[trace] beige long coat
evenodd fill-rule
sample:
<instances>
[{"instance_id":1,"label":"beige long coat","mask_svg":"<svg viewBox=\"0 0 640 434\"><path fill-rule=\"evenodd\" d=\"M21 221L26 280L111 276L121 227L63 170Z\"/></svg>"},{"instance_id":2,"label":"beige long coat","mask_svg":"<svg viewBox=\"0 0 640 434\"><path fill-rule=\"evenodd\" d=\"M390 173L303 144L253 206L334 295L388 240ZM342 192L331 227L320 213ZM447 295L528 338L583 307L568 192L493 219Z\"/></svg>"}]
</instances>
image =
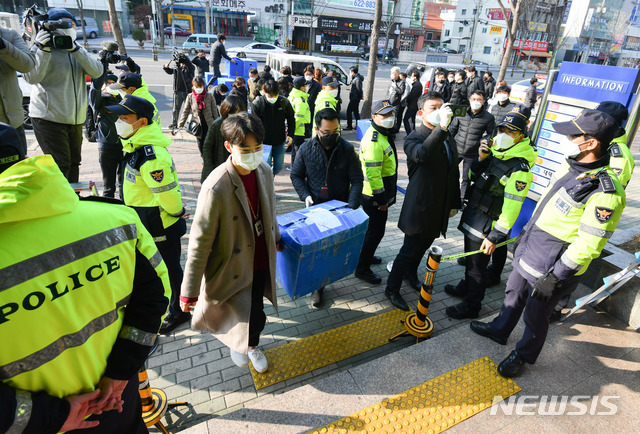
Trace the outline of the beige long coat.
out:
<instances>
[{"instance_id":1,"label":"beige long coat","mask_svg":"<svg viewBox=\"0 0 640 434\"><path fill-rule=\"evenodd\" d=\"M183 104L182 111L179 119L178 126L179 128L183 128L190 114L193 114L192 119L199 124L201 123L199 113L198 104L193 94L194 93L189 93ZM213 95L207 92L204 99L205 105L204 109L202 111L208 127L210 127L214 120L219 117L219 112Z\"/></svg>"},{"instance_id":2,"label":"beige long coat","mask_svg":"<svg viewBox=\"0 0 640 434\"><path fill-rule=\"evenodd\" d=\"M199 297L193 312L192 328L209 332L231 349L246 354L248 350L250 307L253 275L254 237L251 213L242 181L228 158L226 162L215 169L205 181L200 192L189 239L188 254L181 291L182 296L190 298ZM275 194L272 171L263 161L256 170L256 174L269 260L269 273L263 293L277 309L275 277L276 251L276 242L281 239L275 215Z\"/></svg>"}]
</instances>

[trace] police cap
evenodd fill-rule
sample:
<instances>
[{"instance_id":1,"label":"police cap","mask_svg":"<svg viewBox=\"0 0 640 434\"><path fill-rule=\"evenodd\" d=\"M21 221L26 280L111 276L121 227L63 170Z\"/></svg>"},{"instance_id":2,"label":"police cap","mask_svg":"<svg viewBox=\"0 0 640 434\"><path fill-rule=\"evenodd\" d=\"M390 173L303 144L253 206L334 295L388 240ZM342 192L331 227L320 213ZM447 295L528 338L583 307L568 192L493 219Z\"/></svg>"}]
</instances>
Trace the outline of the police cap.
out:
<instances>
[{"instance_id":1,"label":"police cap","mask_svg":"<svg viewBox=\"0 0 640 434\"><path fill-rule=\"evenodd\" d=\"M555 131L560 134L569 136L573 135L577 136L584 135L588 135L594 137L602 144L608 145L612 140L620 135L620 128L614 118L610 115L601 111L585 109L580 114L570 121L564 122L557 122L552 125Z\"/></svg>"},{"instance_id":2,"label":"police cap","mask_svg":"<svg viewBox=\"0 0 640 434\"><path fill-rule=\"evenodd\" d=\"M336 77L332 76L324 76L326 77L322 78L322 85L325 86L333 86L333 87L341 85L341 84L337 79Z\"/></svg>"},{"instance_id":3,"label":"police cap","mask_svg":"<svg viewBox=\"0 0 640 434\"><path fill-rule=\"evenodd\" d=\"M22 142L19 137L17 131L12 126L0 122L0 173L19 161L25 158L25 153Z\"/></svg>"},{"instance_id":4,"label":"police cap","mask_svg":"<svg viewBox=\"0 0 640 434\"><path fill-rule=\"evenodd\" d=\"M121 103L117 105L107 106L106 109L111 112L119 115L136 114L140 117L147 118L150 122L153 118L154 108L153 104L146 99L131 95L126 95Z\"/></svg>"},{"instance_id":5,"label":"police cap","mask_svg":"<svg viewBox=\"0 0 640 434\"><path fill-rule=\"evenodd\" d=\"M118 89L134 87L135 89L142 87L142 80L140 75L130 72L125 72L120 75L117 83L110 85L109 87L116 90Z\"/></svg>"},{"instance_id":6,"label":"police cap","mask_svg":"<svg viewBox=\"0 0 640 434\"><path fill-rule=\"evenodd\" d=\"M391 104L389 100L380 100L374 102L372 108L372 114L375 115L379 115L377 114L383 115L395 110L395 107Z\"/></svg>"}]
</instances>

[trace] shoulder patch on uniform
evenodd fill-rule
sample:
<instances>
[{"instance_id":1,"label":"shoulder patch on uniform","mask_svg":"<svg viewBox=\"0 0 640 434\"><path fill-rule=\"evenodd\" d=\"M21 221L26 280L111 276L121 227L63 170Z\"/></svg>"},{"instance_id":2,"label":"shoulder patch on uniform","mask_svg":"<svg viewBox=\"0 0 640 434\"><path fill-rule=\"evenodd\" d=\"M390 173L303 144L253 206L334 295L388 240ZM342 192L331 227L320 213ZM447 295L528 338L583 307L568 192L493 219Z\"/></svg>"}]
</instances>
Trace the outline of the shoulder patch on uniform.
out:
<instances>
[{"instance_id":1,"label":"shoulder patch on uniform","mask_svg":"<svg viewBox=\"0 0 640 434\"><path fill-rule=\"evenodd\" d=\"M615 193L616 191L616 187L610 175L607 173L603 171L599 175L600 186L605 193Z\"/></svg>"},{"instance_id":2,"label":"shoulder patch on uniform","mask_svg":"<svg viewBox=\"0 0 640 434\"><path fill-rule=\"evenodd\" d=\"M527 184L526 182L520 181L516 181L515 186L516 190L519 192L523 191L526 188Z\"/></svg>"},{"instance_id":3,"label":"shoulder patch on uniform","mask_svg":"<svg viewBox=\"0 0 640 434\"><path fill-rule=\"evenodd\" d=\"M144 154L145 156L155 158L155 150L154 150L152 145L145 145L143 148Z\"/></svg>"},{"instance_id":4,"label":"shoulder patch on uniform","mask_svg":"<svg viewBox=\"0 0 640 434\"><path fill-rule=\"evenodd\" d=\"M159 183L160 183L163 181L164 175L163 169L159 169L161 170L157 170L150 172L149 173L154 180Z\"/></svg>"},{"instance_id":5,"label":"shoulder patch on uniform","mask_svg":"<svg viewBox=\"0 0 640 434\"><path fill-rule=\"evenodd\" d=\"M601 223L605 223L609 221L613 215L614 214L614 210L608 208L602 207L597 207L596 205L595 210L595 215L597 220Z\"/></svg>"},{"instance_id":6,"label":"shoulder patch on uniform","mask_svg":"<svg viewBox=\"0 0 640 434\"><path fill-rule=\"evenodd\" d=\"M328 107L332 107L331 106L329 101L325 101L325 107L330 108Z\"/></svg>"},{"instance_id":7,"label":"shoulder patch on uniform","mask_svg":"<svg viewBox=\"0 0 640 434\"><path fill-rule=\"evenodd\" d=\"M372 134L372 139L370 140L374 141L378 141L379 133L376 131L375 130Z\"/></svg>"},{"instance_id":8,"label":"shoulder patch on uniform","mask_svg":"<svg viewBox=\"0 0 640 434\"><path fill-rule=\"evenodd\" d=\"M623 155L621 150L618 144L612 144L609 150L612 157L622 157Z\"/></svg>"}]
</instances>

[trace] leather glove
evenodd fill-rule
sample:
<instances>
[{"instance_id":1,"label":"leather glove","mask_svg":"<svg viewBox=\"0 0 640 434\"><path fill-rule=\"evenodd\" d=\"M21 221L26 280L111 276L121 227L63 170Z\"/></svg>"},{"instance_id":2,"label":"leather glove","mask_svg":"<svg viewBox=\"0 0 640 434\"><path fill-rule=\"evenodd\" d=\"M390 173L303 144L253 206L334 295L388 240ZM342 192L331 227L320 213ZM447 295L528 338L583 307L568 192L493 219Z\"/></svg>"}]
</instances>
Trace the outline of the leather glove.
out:
<instances>
[{"instance_id":1,"label":"leather glove","mask_svg":"<svg viewBox=\"0 0 640 434\"><path fill-rule=\"evenodd\" d=\"M51 38L52 40L51 34L47 31L43 29L38 32L35 37L34 44L41 50L46 52L50 52L52 44Z\"/></svg>"},{"instance_id":2,"label":"leather glove","mask_svg":"<svg viewBox=\"0 0 640 434\"><path fill-rule=\"evenodd\" d=\"M442 129L447 129L453 117L453 112L450 106L446 105L444 105L439 109L440 121L440 125Z\"/></svg>"},{"instance_id":3,"label":"leather glove","mask_svg":"<svg viewBox=\"0 0 640 434\"><path fill-rule=\"evenodd\" d=\"M131 72L138 74L140 73L140 67L136 64L134 60L129 57L125 60L125 63L129 68Z\"/></svg>"},{"instance_id":4,"label":"leather glove","mask_svg":"<svg viewBox=\"0 0 640 434\"><path fill-rule=\"evenodd\" d=\"M307 208L313 205L315 203L310 195L305 198L305 207L307 207Z\"/></svg>"},{"instance_id":5,"label":"leather glove","mask_svg":"<svg viewBox=\"0 0 640 434\"><path fill-rule=\"evenodd\" d=\"M531 296L544 302L548 302L561 286L561 282L559 282L558 278L552 272L548 272L540 278L538 279L533 288Z\"/></svg>"}]
</instances>

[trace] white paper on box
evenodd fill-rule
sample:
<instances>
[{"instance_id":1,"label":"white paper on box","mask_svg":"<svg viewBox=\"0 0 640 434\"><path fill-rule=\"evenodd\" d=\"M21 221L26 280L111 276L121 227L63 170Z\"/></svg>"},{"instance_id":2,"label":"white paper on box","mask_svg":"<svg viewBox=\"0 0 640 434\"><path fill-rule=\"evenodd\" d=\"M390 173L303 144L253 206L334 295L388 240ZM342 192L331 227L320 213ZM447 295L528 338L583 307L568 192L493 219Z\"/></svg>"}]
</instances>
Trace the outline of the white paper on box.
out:
<instances>
[{"instance_id":1,"label":"white paper on box","mask_svg":"<svg viewBox=\"0 0 640 434\"><path fill-rule=\"evenodd\" d=\"M320 232L324 232L337 227L341 226L340 220L330 211L322 208L319 208L308 211L305 223L308 225L315 224Z\"/></svg>"}]
</instances>

